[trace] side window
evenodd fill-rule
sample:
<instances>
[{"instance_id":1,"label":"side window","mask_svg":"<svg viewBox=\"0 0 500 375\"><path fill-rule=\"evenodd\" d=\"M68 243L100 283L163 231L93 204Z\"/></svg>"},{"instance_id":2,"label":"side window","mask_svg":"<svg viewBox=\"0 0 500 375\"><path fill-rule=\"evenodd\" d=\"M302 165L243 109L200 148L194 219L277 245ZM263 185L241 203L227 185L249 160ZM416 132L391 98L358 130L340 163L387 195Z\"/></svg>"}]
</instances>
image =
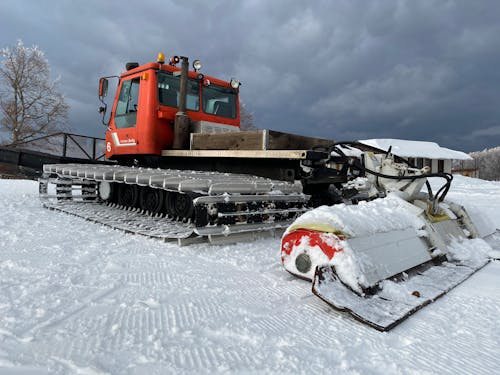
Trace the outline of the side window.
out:
<instances>
[{"instance_id":1,"label":"side window","mask_svg":"<svg viewBox=\"0 0 500 375\"><path fill-rule=\"evenodd\" d=\"M158 76L158 97L161 105L177 108L179 103L180 78L166 73L160 73ZM186 109L194 111L199 111L199 84L196 80L188 79L187 90Z\"/></svg>"},{"instance_id":2,"label":"side window","mask_svg":"<svg viewBox=\"0 0 500 375\"><path fill-rule=\"evenodd\" d=\"M124 81L121 88L116 109L115 118L115 124L117 128L124 128L135 127L136 123L136 118L138 107L138 102L140 79L136 77L135 79Z\"/></svg>"},{"instance_id":3,"label":"side window","mask_svg":"<svg viewBox=\"0 0 500 375\"><path fill-rule=\"evenodd\" d=\"M208 114L212 114L217 116L229 118L236 118L236 94L230 89L214 85L212 85L208 87L203 87L202 91L203 105L203 111Z\"/></svg>"}]
</instances>

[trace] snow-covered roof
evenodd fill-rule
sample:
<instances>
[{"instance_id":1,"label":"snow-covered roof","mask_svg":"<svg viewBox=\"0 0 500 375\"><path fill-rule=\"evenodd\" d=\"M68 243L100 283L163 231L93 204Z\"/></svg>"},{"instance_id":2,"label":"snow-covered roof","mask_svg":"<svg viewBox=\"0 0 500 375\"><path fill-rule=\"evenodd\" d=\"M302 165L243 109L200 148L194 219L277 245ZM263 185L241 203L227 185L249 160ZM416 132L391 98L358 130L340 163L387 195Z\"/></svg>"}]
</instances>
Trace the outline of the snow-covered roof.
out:
<instances>
[{"instance_id":1,"label":"snow-covered roof","mask_svg":"<svg viewBox=\"0 0 500 375\"><path fill-rule=\"evenodd\" d=\"M340 145L336 146L344 153L344 155L351 157L359 157L362 155L362 151L356 148L352 147L348 147Z\"/></svg>"},{"instance_id":2,"label":"snow-covered roof","mask_svg":"<svg viewBox=\"0 0 500 375\"><path fill-rule=\"evenodd\" d=\"M392 152L396 155L403 157L425 158L434 159L444 159L467 160L473 159L467 154L463 152L454 150L439 146L438 144L434 142L393 139L368 139L366 140L360 140L361 143L384 150L388 150L392 145Z\"/></svg>"}]
</instances>

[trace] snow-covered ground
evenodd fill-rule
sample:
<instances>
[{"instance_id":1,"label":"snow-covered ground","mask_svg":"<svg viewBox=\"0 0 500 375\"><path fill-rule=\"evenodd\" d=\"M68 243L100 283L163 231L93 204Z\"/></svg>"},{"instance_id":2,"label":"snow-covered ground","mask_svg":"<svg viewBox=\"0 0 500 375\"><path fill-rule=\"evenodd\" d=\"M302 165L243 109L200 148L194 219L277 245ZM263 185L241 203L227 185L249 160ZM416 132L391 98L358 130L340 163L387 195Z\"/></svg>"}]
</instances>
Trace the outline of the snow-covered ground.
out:
<instances>
[{"instance_id":1,"label":"snow-covered ground","mask_svg":"<svg viewBox=\"0 0 500 375\"><path fill-rule=\"evenodd\" d=\"M122 233L63 214L43 209L37 199L37 184L30 181L0 180L0 374L152 374L183 373L259 373L434 374L491 374L500 372L500 261L493 262L440 300L425 308L388 333L379 333L330 308L310 292L310 283L294 278L282 269L279 253L280 241L275 239L221 246L196 245L180 248L176 245ZM500 183L457 177L449 197L462 203L486 224L500 228Z\"/></svg>"}]
</instances>

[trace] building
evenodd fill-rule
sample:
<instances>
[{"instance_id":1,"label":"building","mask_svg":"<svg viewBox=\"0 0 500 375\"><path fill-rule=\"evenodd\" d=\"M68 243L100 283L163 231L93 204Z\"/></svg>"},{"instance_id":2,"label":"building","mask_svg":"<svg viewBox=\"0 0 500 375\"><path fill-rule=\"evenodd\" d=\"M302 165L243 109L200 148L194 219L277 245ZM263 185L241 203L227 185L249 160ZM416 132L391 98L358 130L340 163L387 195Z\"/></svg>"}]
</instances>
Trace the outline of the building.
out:
<instances>
[{"instance_id":1,"label":"building","mask_svg":"<svg viewBox=\"0 0 500 375\"><path fill-rule=\"evenodd\" d=\"M434 142L391 139L369 139L367 140L360 140L361 143L387 151L391 147L391 152L399 156L407 159L416 166L420 168L427 166L431 167L431 172L443 172L452 173L452 160L472 160L472 157L463 152L449 149L440 146Z\"/></svg>"}]
</instances>

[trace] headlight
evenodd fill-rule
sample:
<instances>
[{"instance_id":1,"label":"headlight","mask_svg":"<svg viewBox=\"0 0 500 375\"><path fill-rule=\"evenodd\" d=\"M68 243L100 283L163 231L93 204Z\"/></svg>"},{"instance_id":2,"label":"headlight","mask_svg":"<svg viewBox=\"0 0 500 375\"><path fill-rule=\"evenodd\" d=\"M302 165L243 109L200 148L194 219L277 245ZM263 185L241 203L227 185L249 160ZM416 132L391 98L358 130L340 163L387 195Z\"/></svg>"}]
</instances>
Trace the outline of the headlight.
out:
<instances>
[{"instance_id":1,"label":"headlight","mask_svg":"<svg viewBox=\"0 0 500 375\"><path fill-rule=\"evenodd\" d=\"M230 82L231 87L234 89L238 89L240 85L240 82L237 80L233 78L232 78Z\"/></svg>"},{"instance_id":2,"label":"headlight","mask_svg":"<svg viewBox=\"0 0 500 375\"><path fill-rule=\"evenodd\" d=\"M197 71L201 69L202 68L202 64L200 60L194 60L193 63L193 67L195 71Z\"/></svg>"},{"instance_id":3,"label":"headlight","mask_svg":"<svg viewBox=\"0 0 500 375\"><path fill-rule=\"evenodd\" d=\"M178 56L172 56L170 59L170 65L174 66L178 63L179 63L180 60Z\"/></svg>"}]
</instances>

